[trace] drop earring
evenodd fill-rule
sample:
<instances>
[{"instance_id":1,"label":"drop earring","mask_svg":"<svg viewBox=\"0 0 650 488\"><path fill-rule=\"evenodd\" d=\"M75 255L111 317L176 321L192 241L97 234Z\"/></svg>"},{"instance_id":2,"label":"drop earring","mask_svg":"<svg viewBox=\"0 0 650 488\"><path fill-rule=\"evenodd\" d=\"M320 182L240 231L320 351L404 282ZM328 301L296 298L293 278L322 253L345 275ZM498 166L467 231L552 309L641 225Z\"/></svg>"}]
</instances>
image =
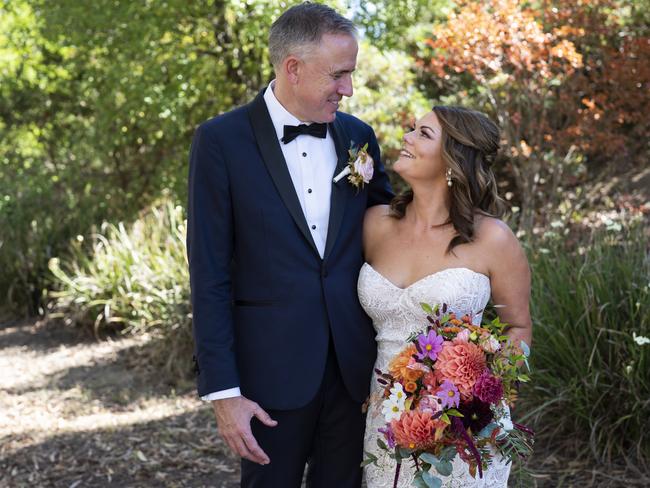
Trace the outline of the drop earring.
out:
<instances>
[{"instance_id":1,"label":"drop earring","mask_svg":"<svg viewBox=\"0 0 650 488\"><path fill-rule=\"evenodd\" d=\"M451 168L447 168L446 173L446 179L448 187L451 187L452 185L452 172Z\"/></svg>"}]
</instances>

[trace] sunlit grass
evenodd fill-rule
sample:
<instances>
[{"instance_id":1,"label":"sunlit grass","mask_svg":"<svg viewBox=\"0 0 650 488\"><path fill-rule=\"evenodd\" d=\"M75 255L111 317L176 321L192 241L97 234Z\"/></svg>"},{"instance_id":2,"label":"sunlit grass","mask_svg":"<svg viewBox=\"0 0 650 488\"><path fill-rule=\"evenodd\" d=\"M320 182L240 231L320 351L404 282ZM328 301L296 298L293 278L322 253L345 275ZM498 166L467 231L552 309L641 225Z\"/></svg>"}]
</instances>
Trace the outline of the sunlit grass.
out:
<instances>
[{"instance_id":1,"label":"sunlit grass","mask_svg":"<svg viewBox=\"0 0 650 488\"><path fill-rule=\"evenodd\" d=\"M158 341L155 353L169 372L188 371L191 345L189 279L185 249L185 225L182 208L168 203L151 209L131 226L103 224L100 232L92 236L89 250L80 237L69 259L51 259L50 268L57 282L57 291L52 292L51 317L61 317L68 323L93 326L97 333L105 329L119 330L125 333L152 333L162 335L164 340Z\"/></svg>"}]
</instances>

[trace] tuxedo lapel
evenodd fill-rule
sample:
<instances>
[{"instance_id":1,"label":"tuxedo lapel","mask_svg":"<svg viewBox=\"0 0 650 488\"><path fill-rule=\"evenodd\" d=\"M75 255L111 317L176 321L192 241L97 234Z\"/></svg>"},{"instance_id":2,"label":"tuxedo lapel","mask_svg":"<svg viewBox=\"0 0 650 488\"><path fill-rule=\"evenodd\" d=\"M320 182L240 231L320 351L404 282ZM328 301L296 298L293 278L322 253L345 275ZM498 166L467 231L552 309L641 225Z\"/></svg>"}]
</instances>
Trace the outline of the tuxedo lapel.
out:
<instances>
[{"instance_id":1,"label":"tuxedo lapel","mask_svg":"<svg viewBox=\"0 0 650 488\"><path fill-rule=\"evenodd\" d=\"M332 183L329 221L327 237L324 255L324 259L327 259L333 247L342 223L346 205L351 190L347 178L343 178L336 183ZM346 135L346 132L338 118L329 125L330 132L333 138L338 158L334 176L338 175L344 168L348 161L348 151L350 143Z\"/></svg>"},{"instance_id":2,"label":"tuxedo lapel","mask_svg":"<svg viewBox=\"0 0 650 488\"><path fill-rule=\"evenodd\" d=\"M280 146L277 137L274 126L263 98L263 90L248 106L252 127L264 162L277 190L299 229L317 254L317 248L310 232L304 215Z\"/></svg>"}]
</instances>

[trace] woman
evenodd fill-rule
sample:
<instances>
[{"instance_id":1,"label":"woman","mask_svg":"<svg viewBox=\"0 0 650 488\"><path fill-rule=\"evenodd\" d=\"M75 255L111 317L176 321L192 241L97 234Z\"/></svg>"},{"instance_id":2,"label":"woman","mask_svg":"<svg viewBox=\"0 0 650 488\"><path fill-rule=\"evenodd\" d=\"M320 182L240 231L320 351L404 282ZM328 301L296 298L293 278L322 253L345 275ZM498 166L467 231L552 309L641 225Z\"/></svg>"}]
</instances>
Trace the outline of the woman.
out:
<instances>
[{"instance_id":1,"label":"woman","mask_svg":"<svg viewBox=\"0 0 650 488\"><path fill-rule=\"evenodd\" d=\"M499 147L499 129L484 114L458 107L437 106L416 123L416 128L404 136L404 145L394 169L410 185L411 190L393 200L390 206L378 206L368 209L364 223L364 249L366 261L360 272L358 290L361 304L372 319L377 332L378 352L376 367L385 372L391 358L403 348L409 335L423 328L423 313L419 303L445 303L458 314L470 314L475 324L481 321L481 313L491 296L494 303L499 305L499 317L509 325L508 335L515 344L531 342L532 328L529 310L530 274L526 257L517 239L507 225L499 219L503 207L490 166ZM456 455L453 474L443 478L444 487L506 487L510 466L497 455L482 478L471 476L465 463ZM378 430L385 422L380 410L381 391L374 376L366 426L365 450L379 455L377 444ZM368 466L365 473L368 488L393 487L395 461L381 454L377 465ZM406 461L401 468L399 487L411 486L414 470Z\"/></svg>"}]
</instances>

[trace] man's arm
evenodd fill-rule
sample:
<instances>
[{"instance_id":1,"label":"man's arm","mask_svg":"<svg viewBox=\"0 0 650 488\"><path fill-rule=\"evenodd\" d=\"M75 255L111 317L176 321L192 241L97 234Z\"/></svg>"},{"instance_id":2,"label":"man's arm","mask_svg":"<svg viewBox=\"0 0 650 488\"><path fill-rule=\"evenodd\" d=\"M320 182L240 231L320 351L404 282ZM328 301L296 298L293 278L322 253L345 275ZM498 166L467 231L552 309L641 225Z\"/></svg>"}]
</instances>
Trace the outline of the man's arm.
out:
<instances>
[{"instance_id":1,"label":"man's arm","mask_svg":"<svg viewBox=\"0 0 650 488\"><path fill-rule=\"evenodd\" d=\"M273 426L277 424L255 403L239 395L239 379L235 360L230 267L233 250L233 224L231 196L226 165L223 155L209 125L205 124L197 129L192 146L190 160L187 244L193 307L193 329L197 366L199 395L211 400L220 433L230 448L242 457L261 464L268 464L270 461L253 436L250 427L250 419L255 416L266 425Z\"/></svg>"},{"instance_id":2,"label":"man's arm","mask_svg":"<svg viewBox=\"0 0 650 488\"><path fill-rule=\"evenodd\" d=\"M223 156L217 143L211 135L210 126L205 124L197 129L192 146L190 160L187 245L192 297L193 319L193 329L198 375L198 394L203 395L240 386L234 351L234 338L232 318L232 299L230 270L233 248L233 229L231 199L228 174Z\"/></svg>"}]
</instances>

